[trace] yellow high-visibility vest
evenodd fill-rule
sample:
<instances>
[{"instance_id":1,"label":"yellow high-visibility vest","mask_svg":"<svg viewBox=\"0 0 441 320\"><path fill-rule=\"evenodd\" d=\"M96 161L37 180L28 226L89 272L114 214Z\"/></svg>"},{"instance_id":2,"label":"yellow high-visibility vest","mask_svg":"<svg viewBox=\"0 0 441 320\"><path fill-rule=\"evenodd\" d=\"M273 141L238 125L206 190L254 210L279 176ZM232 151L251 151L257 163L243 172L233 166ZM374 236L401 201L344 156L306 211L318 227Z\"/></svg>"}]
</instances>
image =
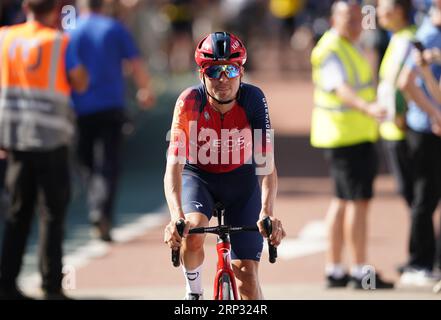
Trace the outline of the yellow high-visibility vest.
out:
<instances>
[{"instance_id":1,"label":"yellow high-visibility vest","mask_svg":"<svg viewBox=\"0 0 441 320\"><path fill-rule=\"evenodd\" d=\"M380 82L380 86L385 82L389 82L389 85L395 89L392 91L394 104L393 108L397 109L397 112L404 116L405 107L406 103L405 99L400 91L396 87L396 79L412 47L411 41L415 38L416 28L415 26L410 26L397 32L392 36L381 63L379 72ZM380 126L380 136L386 140L397 141L405 139L405 132L396 125L394 121L385 121Z\"/></svg>"},{"instance_id":2,"label":"yellow high-visibility vest","mask_svg":"<svg viewBox=\"0 0 441 320\"><path fill-rule=\"evenodd\" d=\"M323 81L321 73L321 66L331 54L335 54L341 62L348 77L347 82L356 92L358 96L368 102L374 101L376 97L371 68L368 62L354 46L348 41L333 31L328 31L322 37L312 52L311 59L313 74L313 81L315 86L314 95L314 109L312 114L311 137L310 136L312 146L320 148L334 148L354 145L365 142L375 142L378 138L378 126L375 120L362 112L350 107L344 105L343 101L339 98L335 92L331 92L324 90L322 85Z\"/></svg>"}]
</instances>

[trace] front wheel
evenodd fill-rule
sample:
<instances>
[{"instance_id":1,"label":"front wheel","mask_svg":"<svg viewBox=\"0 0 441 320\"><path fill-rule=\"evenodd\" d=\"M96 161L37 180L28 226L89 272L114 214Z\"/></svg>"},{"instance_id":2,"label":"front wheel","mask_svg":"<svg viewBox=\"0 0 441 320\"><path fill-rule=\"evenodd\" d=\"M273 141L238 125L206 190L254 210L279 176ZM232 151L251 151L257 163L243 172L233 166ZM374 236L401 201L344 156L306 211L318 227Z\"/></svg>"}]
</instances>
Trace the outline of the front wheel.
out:
<instances>
[{"instance_id":1,"label":"front wheel","mask_svg":"<svg viewBox=\"0 0 441 320\"><path fill-rule=\"evenodd\" d=\"M225 273L223 273L221 278L219 280L219 288L220 292L219 292L218 296L220 300L234 300L234 297L232 293L232 289L231 280L229 274Z\"/></svg>"}]
</instances>

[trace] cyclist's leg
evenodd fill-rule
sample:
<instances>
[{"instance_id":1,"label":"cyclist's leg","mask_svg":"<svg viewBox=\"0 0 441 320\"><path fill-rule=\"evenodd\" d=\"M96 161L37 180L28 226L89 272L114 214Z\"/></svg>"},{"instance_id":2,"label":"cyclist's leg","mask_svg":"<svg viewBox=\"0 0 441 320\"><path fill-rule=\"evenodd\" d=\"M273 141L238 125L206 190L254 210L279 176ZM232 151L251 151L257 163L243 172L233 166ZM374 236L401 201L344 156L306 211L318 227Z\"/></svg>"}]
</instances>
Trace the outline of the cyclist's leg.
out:
<instances>
[{"instance_id":1,"label":"cyclist's leg","mask_svg":"<svg viewBox=\"0 0 441 320\"><path fill-rule=\"evenodd\" d=\"M191 295L197 295L199 300L203 293L202 282L202 273L204 257L204 250L203 245L206 236L202 234L197 235L188 235L186 239L184 239L181 250L182 256L182 268L184 273L186 284L186 299L194 299ZM197 212L194 212L186 214L186 220L188 220L190 224L190 228L208 226L208 218L203 213Z\"/></svg>"},{"instance_id":2,"label":"cyclist's leg","mask_svg":"<svg viewBox=\"0 0 441 320\"><path fill-rule=\"evenodd\" d=\"M208 226L212 214L213 206L213 200L211 195L208 190L208 185L207 181L200 177L190 174L183 173L182 180L182 204L185 215L190 224L190 228ZM203 243L205 239L205 235L188 235L184 241L181 249L183 269L185 275L187 295L191 293L196 294L202 294L202 283L201 278L204 255Z\"/></svg>"},{"instance_id":3,"label":"cyclist's leg","mask_svg":"<svg viewBox=\"0 0 441 320\"><path fill-rule=\"evenodd\" d=\"M258 271L259 261L251 260L247 259L241 260L236 259L232 261L233 270L235 274L237 287L240 295L241 299L246 300L262 300L263 296L258 277Z\"/></svg>"},{"instance_id":4,"label":"cyclist's leg","mask_svg":"<svg viewBox=\"0 0 441 320\"><path fill-rule=\"evenodd\" d=\"M194 269L202 264L204 259L204 253L203 246L205 238L205 234L192 234L194 235L189 235L184 239L181 250L182 254L183 264L187 269ZM190 228L201 227L205 227L209 225L209 221L206 215L200 212L192 212L185 215L187 220L190 224Z\"/></svg>"},{"instance_id":5,"label":"cyclist's leg","mask_svg":"<svg viewBox=\"0 0 441 320\"><path fill-rule=\"evenodd\" d=\"M232 251L232 262L233 268L237 281L238 292L242 299L263 299L263 297L258 278L258 268L263 246L263 239L259 232L244 232L231 235ZM250 226L255 225L258 219L261 208L261 194L259 184L254 185L254 192L245 199L237 199L226 208L226 213L225 222L234 226Z\"/></svg>"}]
</instances>

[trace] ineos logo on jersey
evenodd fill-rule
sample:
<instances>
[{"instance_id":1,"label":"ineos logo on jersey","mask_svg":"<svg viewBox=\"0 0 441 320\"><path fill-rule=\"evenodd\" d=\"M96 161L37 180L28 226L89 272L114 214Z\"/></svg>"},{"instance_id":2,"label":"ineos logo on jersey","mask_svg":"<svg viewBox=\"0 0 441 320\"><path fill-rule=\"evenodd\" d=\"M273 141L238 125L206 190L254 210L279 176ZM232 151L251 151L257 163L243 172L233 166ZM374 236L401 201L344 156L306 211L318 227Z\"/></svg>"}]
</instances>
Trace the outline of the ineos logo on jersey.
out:
<instances>
[{"instance_id":1,"label":"ineos logo on jersey","mask_svg":"<svg viewBox=\"0 0 441 320\"><path fill-rule=\"evenodd\" d=\"M216 164L228 165L237 164L251 164L253 160L260 166L259 170L256 174L267 174L272 172L273 158L273 150L272 146L274 142L274 130L255 129L251 130L248 126L242 129L236 127L231 129L221 129L220 136L216 130L202 126L198 129L197 121L188 121L188 135L180 128L173 128L172 133L173 139L171 144L174 149L172 156L167 160L173 162L178 161L184 165L188 159L189 164L211 165ZM270 126L268 116L266 126ZM182 140L182 144L175 143Z\"/></svg>"},{"instance_id":2,"label":"ineos logo on jersey","mask_svg":"<svg viewBox=\"0 0 441 320\"><path fill-rule=\"evenodd\" d=\"M245 145L245 138L242 136L240 136L236 139L229 139L224 141L221 139L216 139L212 141L212 146L216 148L221 148L222 153L223 152L228 152L233 150L233 148L236 148L236 150L243 149Z\"/></svg>"}]
</instances>

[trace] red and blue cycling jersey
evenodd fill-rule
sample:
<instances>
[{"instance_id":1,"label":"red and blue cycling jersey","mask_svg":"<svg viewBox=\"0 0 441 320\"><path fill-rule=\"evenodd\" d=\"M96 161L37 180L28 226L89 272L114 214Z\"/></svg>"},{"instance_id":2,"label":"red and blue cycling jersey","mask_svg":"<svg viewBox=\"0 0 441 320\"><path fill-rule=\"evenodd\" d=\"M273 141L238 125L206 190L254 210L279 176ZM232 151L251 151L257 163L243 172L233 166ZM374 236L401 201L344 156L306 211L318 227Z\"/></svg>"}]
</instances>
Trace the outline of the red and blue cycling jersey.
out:
<instances>
[{"instance_id":1,"label":"red and blue cycling jersey","mask_svg":"<svg viewBox=\"0 0 441 320\"><path fill-rule=\"evenodd\" d=\"M204 85L200 85L186 89L178 98L175 108L171 133L169 155L177 156L181 161L185 160L187 165L210 173L223 173L230 172L246 164L256 165L255 156L272 152L271 139L271 124L266 99L261 89L249 84L241 83L238 96L233 107L227 112L222 114L212 107L207 100Z\"/></svg>"},{"instance_id":2,"label":"red and blue cycling jersey","mask_svg":"<svg viewBox=\"0 0 441 320\"><path fill-rule=\"evenodd\" d=\"M256 164L264 164L266 156L273 152L271 127L267 103L264 95L260 89L254 86L242 83L234 106L227 112L222 115L207 102L205 89L203 85L192 87L184 91L178 99L175 108L170 140L169 156L177 157L179 163L185 164L182 174L182 207L184 214L202 213L210 220L215 204L219 202L225 206L225 223L233 226L246 225L253 225L257 222L261 208L261 191L257 176ZM259 232L252 233L239 233L231 235L232 259L249 259L259 261L263 246L263 239Z\"/></svg>"}]
</instances>

